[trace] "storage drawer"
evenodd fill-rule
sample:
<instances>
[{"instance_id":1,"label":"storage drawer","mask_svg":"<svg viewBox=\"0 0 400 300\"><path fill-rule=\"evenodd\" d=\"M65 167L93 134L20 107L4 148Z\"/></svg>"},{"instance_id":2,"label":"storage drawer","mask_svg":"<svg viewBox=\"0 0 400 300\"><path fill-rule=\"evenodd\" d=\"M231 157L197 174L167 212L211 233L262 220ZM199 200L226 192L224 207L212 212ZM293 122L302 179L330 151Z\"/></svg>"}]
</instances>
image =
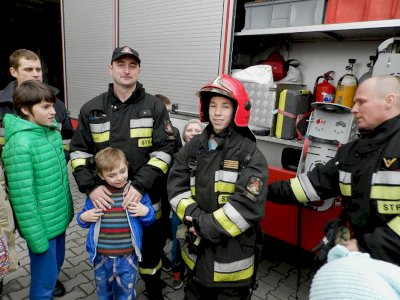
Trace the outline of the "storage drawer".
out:
<instances>
[{"instance_id":1,"label":"storage drawer","mask_svg":"<svg viewBox=\"0 0 400 300\"><path fill-rule=\"evenodd\" d=\"M245 3L246 14L245 21L245 25L244 29L252 29L271 28L293 26L298 26L318 24L322 24L324 19L325 4L327 0L272 0L264 2L251 2Z\"/></svg>"}]
</instances>

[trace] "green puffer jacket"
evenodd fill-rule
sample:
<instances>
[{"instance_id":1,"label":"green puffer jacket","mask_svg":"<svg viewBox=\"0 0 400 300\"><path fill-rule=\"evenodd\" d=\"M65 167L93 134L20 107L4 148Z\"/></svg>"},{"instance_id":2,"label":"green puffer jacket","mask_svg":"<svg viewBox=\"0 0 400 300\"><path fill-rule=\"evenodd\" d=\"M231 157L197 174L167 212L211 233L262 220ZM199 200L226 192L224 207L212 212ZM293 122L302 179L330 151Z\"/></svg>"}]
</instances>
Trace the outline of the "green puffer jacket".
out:
<instances>
[{"instance_id":1,"label":"green puffer jacket","mask_svg":"<svg viewBox=\"0 0 400 300\"><path fill-rule=\"evenodd\" d=\"M16 218L19 231L21 235L26 241L30 250L37 254L46 252L49 247L49 240L65 232L73 216L73 210L72 197L70 192L66 162L64 154L61 135L57 129L57 125L55 121L52 127L40 126L14 115L6 114L4 119L5 129L5 145L2 155L10 194L11 202Z\"/></svg>"}]
</instances>

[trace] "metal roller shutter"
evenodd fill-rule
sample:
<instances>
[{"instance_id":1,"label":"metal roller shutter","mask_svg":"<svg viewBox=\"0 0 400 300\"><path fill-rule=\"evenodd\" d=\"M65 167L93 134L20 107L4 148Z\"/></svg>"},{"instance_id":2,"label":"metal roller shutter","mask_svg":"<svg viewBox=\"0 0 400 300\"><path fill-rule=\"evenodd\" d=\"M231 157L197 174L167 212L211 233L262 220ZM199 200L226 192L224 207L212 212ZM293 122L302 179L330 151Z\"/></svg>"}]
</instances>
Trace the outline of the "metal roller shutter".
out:
<instances>
[{"instance_id":1,"label":"metal roller shutter","mask_svg":"<svg viewBox=\"0 0 400 300\"><path fill-rule=\"evenodd\" d=\"M154 94L160 93L169 97L173 103L179 103L179 110L198 112L199 101L195 94L201 86L218 74L224 5L224 0L180 0L176 1L160 0L119 0L119 46L128 45L139 52L142 62L141 66L142 72L139 81L142 82L147 92Z\"/></svg>"},{"instance_id":2,"label":"metal roller shutter","mask_svg":"<svg viewBox=\"0 0 400 300\"><path fill-rule=\"evenodd\" d=\"M64 22L65 69L67 88L68 109L70 110L71 117L77 118L82 105L95 96L107 90L107 85L111 80L107 67L110 61L113 48L113 1L107 0L64 0L62 5Z\"/></svg>"}]
</instances>

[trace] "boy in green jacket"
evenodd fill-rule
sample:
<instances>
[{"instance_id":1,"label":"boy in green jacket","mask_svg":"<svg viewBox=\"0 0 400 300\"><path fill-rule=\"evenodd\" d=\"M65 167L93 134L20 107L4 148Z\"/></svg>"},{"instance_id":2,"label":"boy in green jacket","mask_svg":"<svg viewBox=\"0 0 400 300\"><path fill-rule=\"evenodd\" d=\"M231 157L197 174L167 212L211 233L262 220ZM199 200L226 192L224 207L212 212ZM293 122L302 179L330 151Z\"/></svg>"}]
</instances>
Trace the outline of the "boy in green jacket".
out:
<instances>
[{"instance_id":1,"label":"boy in green jacket","mask_svg":"<svg viewBox=\"0 0 400 300\"><path fill-rule=\"evenodd\" d=\"M4 119L5 129L5 145L2 155L10 193L11 203L16 219L20 235L27 241L30 259L31 276L30 299L52 299L57 280L65 256L65 232L73 216L73 207L68 178L66 162L64 154L61 135L56 126L54 104L56 99L54 94L45 83L29 79L16 88L13 96L15 109L18 115L6 114Z\"/></svg>"}]
</instances>

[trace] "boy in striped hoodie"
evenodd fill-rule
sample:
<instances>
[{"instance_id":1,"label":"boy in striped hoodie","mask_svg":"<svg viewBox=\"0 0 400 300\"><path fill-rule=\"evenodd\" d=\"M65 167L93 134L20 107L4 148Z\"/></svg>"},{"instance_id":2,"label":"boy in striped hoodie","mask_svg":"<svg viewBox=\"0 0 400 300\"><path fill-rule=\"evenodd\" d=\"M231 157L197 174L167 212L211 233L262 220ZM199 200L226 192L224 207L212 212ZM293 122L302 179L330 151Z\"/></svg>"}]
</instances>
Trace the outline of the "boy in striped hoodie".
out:
<instances>
[{"instance_id":1,"label":"boy in striped hoodie","mask_svg":"<svg viewBox=\"0 0 400 300\"><path fill-rule=\"evenodd\" d=\"M118 149L107 147L96 154L95 158L97 175L104 181L109 193L108 194L113 201L112 207L104 211L94 205L88 197L84 207L77 215L77 221L80 226L89 229L86 247L93 265L96 283L96 288L99 299L135 299L135 285L137 277L138 262L142 260L141 252L143 231L141 226L148 226L152 224L155 218L155 212L149 197L145 194L140 203L132 202L126 208L122 207L125 191L129 187L128 174L128 162L123 152Z\"/></svg>"}]
</instances>

